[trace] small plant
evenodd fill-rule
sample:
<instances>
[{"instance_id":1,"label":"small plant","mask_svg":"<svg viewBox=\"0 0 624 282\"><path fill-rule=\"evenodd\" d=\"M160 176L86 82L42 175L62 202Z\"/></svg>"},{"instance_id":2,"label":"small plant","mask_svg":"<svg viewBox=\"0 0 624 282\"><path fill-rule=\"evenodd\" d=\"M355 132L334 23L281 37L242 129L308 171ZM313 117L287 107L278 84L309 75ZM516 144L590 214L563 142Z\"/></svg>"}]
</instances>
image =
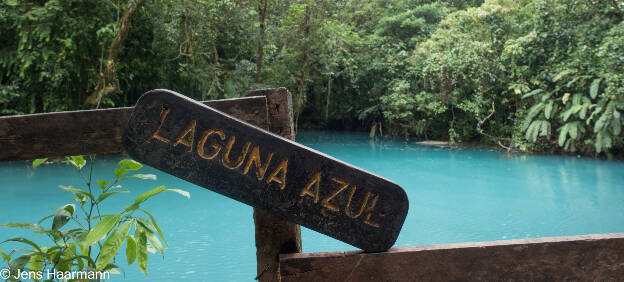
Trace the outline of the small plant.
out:
<instances>
[{"instance_id":1,"label":"small plant","mask_svg":"<svg viewBox=\"0 0 624 282\"><path fill-rule=\"evenodd\" d=\"M74 202L57 208L55 213L42 218L37 224L25 223L5 223L0 226L34 230L36 234L43 234L50 238L52 243L49 247L43 246L23 237L13 238L0 242L18 242L32 247L25 251L15 250L7 254L0 248L0 255L8 265L2 278L7 278L7 273L11 274L7 281L17 281L26 279L39 280L85 280L99 277L94 275L100 273L119 273L120 268L115 260L117 254L122 244L126 241L126 255L128 266L135 261L142 272L147 275L148 252L164 254L163 242L168 245L154 217L147 211L141 208L141 204L157 194L168 191L175 192L190 199L189 193L179 189L170 189L160 186L137 196L134 202L124 208L119 214L101 214L102 202L117 194L130 193L119 184L129 178L156 180L156 176L151 174L128 174L142 168L141 164L133 160L125 159L118 162L118 166L114 171L114 179L92 181L92 176L94 156L89 157L90 167L87 173L84 168L87 161L81 156L71 156L64 160L77 170L85 182L86 190L70 186L59 185L60 189L70 192L74 197ZM38 159L33 162L33 168L45 163L47 159ZM84 274L89 276L67 277L72 273Z\"/></svg>"}]
</instances>

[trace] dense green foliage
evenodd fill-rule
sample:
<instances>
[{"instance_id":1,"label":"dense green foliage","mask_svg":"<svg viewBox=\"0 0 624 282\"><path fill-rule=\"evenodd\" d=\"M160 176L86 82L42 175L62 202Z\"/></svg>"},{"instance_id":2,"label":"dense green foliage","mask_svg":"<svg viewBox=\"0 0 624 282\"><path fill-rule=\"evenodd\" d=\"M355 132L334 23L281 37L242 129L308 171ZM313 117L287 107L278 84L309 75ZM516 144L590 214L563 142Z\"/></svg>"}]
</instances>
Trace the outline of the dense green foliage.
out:
<instances>
[{"instance_id":1,"label":"dense green foliage","mask_svg":"<svg viewBox=\"0 0 624 282\"><path fill-rule=\"evenodd\" d=\"M444 1L410 0L322 1L298 0L211 1L197 0L172 1L122 0L104 2L68 0L8 0L0 4L0 76L0 114L30 113L102 106L124 106L133 104L141 93L154 88L168 88L198 99L236 98L253 88L285 86L294 94L295 117L300 128L315 128L368 131L414 138L497 144L510 150L573 152L586 155L623 156L622 130L624 99L624 3L611 0L580 1L570 0L448 0Z\"/></svg>"},{"instance_id":2,"label":"dense green foliage","mask_svg":"<svg viewBox=\"0 0 624 282\"><path fill-rule=\"evenodd\" d=\"M37 224L17 222L0 224L0 227L17 228L32 230L37 234L47 236L53 244L45 246L23 237L9 238L0 243L17 242L33 248L14 250L8 254L0 249L1 258L6 262L11 275L6 281L21 281L25 280L44 281L57 281L78 280L85 281L96 276L96 272L120 273L123 269L115 259L124 242L126 243L125 253L128 265L134 264L135 259L140 270L147 276L148 252L164 254L163 242L167 245L165 238L154 217L140 206L148 199L163 192L176 192L190 199L189 193L179 189L170 189L160 186L137 196L134 202L127 206L119 213L110 214L104 201L118 194L130 193L120 185L125 179L134 178L155 180L157 176L150 174L127 174L142 169L142 164L129 159L121 160L114 172L114 178L107 180L92 179L94 157L90 158L90 166L86 167L87 161L81 156L66 157L65 162L72 165L79 173L85 182L85 189L69 186L59 185L59 188L72 194L74 202L57 208L56 213L43 217ZM71 276L71 272L84 272L82 279L62 279L63 276ZM38 159L33 162L33 168L47 162L47 159ZM68 273L52 276L47 273ZM29 271L33 276L22 276ZM100 273L97 278L104 277Z\"/></svg>"}]
</instances>

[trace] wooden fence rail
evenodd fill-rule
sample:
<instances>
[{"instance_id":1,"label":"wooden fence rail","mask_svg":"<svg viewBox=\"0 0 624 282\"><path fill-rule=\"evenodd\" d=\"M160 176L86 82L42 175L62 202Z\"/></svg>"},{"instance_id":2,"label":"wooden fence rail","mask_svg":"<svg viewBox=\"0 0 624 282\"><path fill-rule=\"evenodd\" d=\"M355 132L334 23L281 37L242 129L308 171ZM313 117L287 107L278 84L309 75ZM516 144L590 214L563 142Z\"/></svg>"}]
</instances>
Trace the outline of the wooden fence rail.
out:
<instances>
[{"instance_id":1,"label":"wooden fence rail","mask_svg":"<svg viewBox=\"0 0 624 282\"><path fill-rule=\"evenodd\" d=\"M120 108L60 112L0 117L0 161L24 160L47 157L57 157L71 155L102 154L120 154L124 152L121 143L121 136L133 107ZM266 103L266 97L262 96L203 102L208 105L264 129L269 129L269 121Z\"/></svg>"},{"instance_id":2,"label":"wooden fence rail","mask_svg":"<svg viewBox=\"0 0 624 282\"><path fill-rule=\"evenodd\" d=\"M280 256L281 281L465 281L624 281L624 233L606 234L514 240L393 248L383 253L364 253L357 251L322 253L288 254Z\"/></svg>"}]
</instances>

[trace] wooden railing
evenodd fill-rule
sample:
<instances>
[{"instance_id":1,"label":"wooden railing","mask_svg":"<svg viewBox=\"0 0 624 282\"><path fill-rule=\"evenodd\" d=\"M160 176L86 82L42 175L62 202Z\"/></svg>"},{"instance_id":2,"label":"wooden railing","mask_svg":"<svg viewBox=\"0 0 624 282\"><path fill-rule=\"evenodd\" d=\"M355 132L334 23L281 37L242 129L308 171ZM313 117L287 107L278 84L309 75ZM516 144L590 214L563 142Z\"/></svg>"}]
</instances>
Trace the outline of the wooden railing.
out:
<instances>
[{"instance_id":1,"label":"wooden railing","mask_svg":"<svg viewBox=\"0 0 624 282\"><path fill-rule=\"evenodd\" d=\"M382 253L363 253L359 251L324 253L282 254L280 261L281 281L620 281L624 280L624 233L608 234L497 241L394 248Z\"/></svg>"},{"instance_id":2,"label":"wooden railing","mask_svg":"<svg viewBox=\"0 0 624 282\"><path fill-rule=\"evenodd\" d=\"M609 281L624 280L624 233L531 239L394 248L382 253L364 253L357 251L301 254L300 226L254 208L257 255L257 280L264 281L371 281L523 280L590 280ZM0 117L0 161L9 161L82 154L122 154L121 133L133 108L121 108ZM291 94L284 88L249 91L246 98L203 102L208 105L257 126L294 140Z\"/></svg>"},{"instance_id":3,"label":"wooden railing","mask_svg":"<svg viewBox=\"0 0 624 282\"><path fill-rule=\"evenodd\" d=\"M24 160L47 157L55 157L82 154L98 154L105 155L124 153L121 144L121 137L123 130L132 111L132 107L120 108L60 112L0 117L0 161ZM267 99L263 96L204 102L206 104L262 128L269 128L269 120L266 103Z\"/></svg>"}]
</instances>

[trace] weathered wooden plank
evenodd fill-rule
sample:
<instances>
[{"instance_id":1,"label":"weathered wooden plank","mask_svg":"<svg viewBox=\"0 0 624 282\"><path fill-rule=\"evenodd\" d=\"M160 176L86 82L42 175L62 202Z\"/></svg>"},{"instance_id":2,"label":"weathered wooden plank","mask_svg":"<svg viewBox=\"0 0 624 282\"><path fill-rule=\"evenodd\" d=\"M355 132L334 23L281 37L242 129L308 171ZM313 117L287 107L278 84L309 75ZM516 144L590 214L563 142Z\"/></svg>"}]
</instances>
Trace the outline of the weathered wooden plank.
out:
<instances>
[{"instance_id":1,"label":"weathered wooden plank","mask_svg":"<svg viewBox=\"0 0 624 282\"><path fill-rule=\"evenodd\" d=\"M290 253L300 253L302 248L301 239L301 230L299 225L282 219L263 210L254 208L255 240L256 244L257 268L257 279L261 282L267 282L280 281L279 268L279 254ZM290 140L295 140L295 134L293 129L292 96L286 88L273 88L249 91L246 96L263 96L267 97L267 104L269 116L269 125L270 131Z\"/></svg>"},{"instance_id":2,"label":"weathered wooden plank","mask_svg":"<svg viewBox=\"0 0 624 282\"><path fill-rule=\"evenodd\" d=\"M70 155L100 154L101 155L122 153L121 138L122 132L132 111L133 107L62 112L0 117L0 161L24 160L47 157L56 157ZM263 128L268 128L268 117L266 107L266 98L261 96L204 102L205 104L232 115L242 120Z\"/></svg>"},{"instance_id":3,"label":"weathered wooden plank","mask_svg":"<svg viewBox=\"0 0 624 282\"><path fill-rule=\"evenodd\" d=\"M368 254L357 251L325 253L289 254L281 255L280 266L282 281L466 281L618 281L624 278L624 233L575 236L483 242L398 248L393 248L383 253Z\"/></svg>"},{"instance_id":4,"label":"weathered wooden plank","mask_svg":"<svg viewBox=\"0 0 624 282\"><path fill-rule=\"evenodd\" d=\"M405 191L395 183L274 134L248 124L172 91L164 90L153 90L143 95L138 101L122 138L122 143L127 153L136 160L203 187L312 229L370 252L387 250L395 242L407 214L408 202Z\"/></svg>"}]
</instances>

